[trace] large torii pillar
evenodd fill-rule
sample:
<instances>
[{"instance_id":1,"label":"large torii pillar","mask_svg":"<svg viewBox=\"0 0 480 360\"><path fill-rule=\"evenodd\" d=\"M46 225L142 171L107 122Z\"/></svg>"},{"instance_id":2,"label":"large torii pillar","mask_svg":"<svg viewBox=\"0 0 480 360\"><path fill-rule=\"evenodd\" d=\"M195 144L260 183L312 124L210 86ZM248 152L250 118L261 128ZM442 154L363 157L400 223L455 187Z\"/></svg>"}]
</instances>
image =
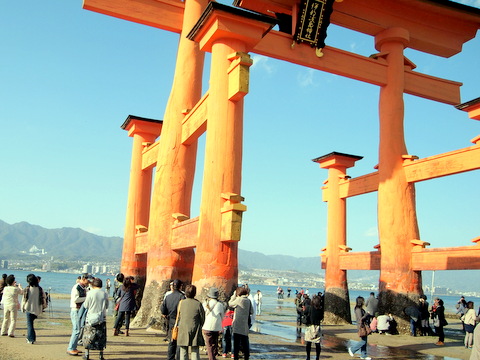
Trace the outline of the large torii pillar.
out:
<instances>
[{"instance_id":1,"label":"large torii pillar","mask_svg":"<svg viewBox=\"0 0 480 360\"><path fill-rule=\"evenodd\" d=\"M145 148L155 142L156 138L160 135L163 121L150 119L129 115L121 127L128 132L129 137L133 137L132 156L131 160L130 177L126 215L121 272L126 275L145 277L147 264L145 255L136 255L136 235L147 230L149 222L149 217L152 179L152 168L142 169L142 155Z\"/></svg>"},{"instance_id":2,"label":"large torii pillar","mask_svg":"<svg viewBox=\"0 0 480 360\"><path fill-rule=\"evenodd\" d=\"M179 41L173 84L165 113L161 139L158 143L158 152L154 182L154 188L151 202L148 235L147 280L141 307L135 319L136 324L159 323L163 319L160 313L160 306L163 300L163 295L169 288L169 282L173 279L178 278L185 282L190 282L195 258L193 249L174 251L171 245L172 227L175 222L173 215L178 213L190 216L191 197L194 178L197 146L197 142L187 145L183 145L181 140L182 130L182 123L188 110L193 108L201 97L202 87L202 76L204 61L204 54L199 48L197 44L187 39L186 35L192 29L209 0L185 1L181 34Z\"/></svg>"},{"instance_id":3,"label":"large torii pillar","mask_svg":"<svg viewBox=\"0 0 480 360\"><path fill-rule=\"evenodd\" d=\"M340 253L344 252L348 252L349 248L346 245L346 199L341 197L339 186L341 182L348 178L346 174L346 169L354 166L355 162L363 158L362 157L334 152L312 160L321 166L319 167L328 169L328 188L326 192L324 200L328 202L327 219L327 235L325 285L325 324L332 324L351 323L350 303L347 280L347 271L340 268Z\"/></svg>"},{"instance_id":4,"label":"large torii pillar","mask_svg":"<svg viewBox=\"0 0 480 360\"><path fill-rule=\"evenodd\" d=\"M410 305L412 301L416 301L422 292L420 271L413 271L411 262L412 240L419 239L419 232L416 215L414 183L408 183L403 165L404 157L407 153L404 137L404 108L403 95L405 88L405 60L403 51L409 41L409 34L407 30L400 28L390 28L378 34L375 39L377 49L387 62L387 84L381 87L379 106L380 133L378 174L379 178L378 195L378 221L380 244L382 253L380 270L379 291L380 312L401 315L405 306ZM407 327L407 322L402 325Z\"/></svg>"},{"instance_id":5,"label":"large torii pillar","mask_svg":"<svg viewBox=\"0 0 480 360\"><path fill-rule=\"evenodd\" d=\"M274 25L275 19L232 8L215 2L210 2L199 21L188 37L199 43L202 50L211 52L210 88L208 94L207 126L205 150L205 162L199 228L192 282L205 291L212 286L219 288L227 297L238 283L238 244L240 233L234 234L230 232L232 222L240 219L236 219L247 208L241 204L241 186L243 138L243 97L248 91L248 68L252 63L248 53Z\"/></svg>"}]
</instances>

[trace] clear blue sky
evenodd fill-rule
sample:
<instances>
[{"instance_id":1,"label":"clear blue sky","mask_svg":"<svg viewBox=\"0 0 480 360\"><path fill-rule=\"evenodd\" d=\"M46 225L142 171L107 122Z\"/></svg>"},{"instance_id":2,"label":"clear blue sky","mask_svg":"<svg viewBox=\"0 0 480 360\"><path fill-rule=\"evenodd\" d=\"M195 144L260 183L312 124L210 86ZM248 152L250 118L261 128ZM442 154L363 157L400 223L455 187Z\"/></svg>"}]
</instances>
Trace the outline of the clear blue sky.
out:
<instances>
[{"instance_id":1,"label":"clear blue sky","mask_svg":"<svg viewBox=\"0 0 480 360\"><path fill-rule=\"evenodd\" d=\"M81 0L0 1L0 42L2 54L0 58L0 160L1 166L0 219L10 224L25 221L47 228L76 227L104 236L123 236L132 140L120 126L129 114L159 119L163 117L172 81L178 35L83 10ZM333 151L365 156L348 174L354 177L369 173L378 162L378 87L252 54L255 63L251 71L251 89L245 100L245 117L243 187L242 191L248 210L244 215L241 249L266 253L316 257L325 245L327 204L322 201L321 187L328 173L310 160ZM471 245L471 239L480 235L479 226L480 173L478 171L417 184L417 207L421 239L430 242L432 247ZM406 144L409 152L421 158L469 146L472 138L480 134L480 123L451 106L405 95ZM416 64L419 72L463 82L461 97L463 103L480 96L480 41L478 37L464 45L463 53L446 59L407 50L406 56ZM378 242L376 227L376 193L348 199L348 244L355 250L371 250ZM326 44L366 56L376 52L372 38L330 25ZM196 194L192 208L192 216L198 215L201 173L195 183ZM480 7L479 0L462 3Z\"/></svg>"}]
</instances>

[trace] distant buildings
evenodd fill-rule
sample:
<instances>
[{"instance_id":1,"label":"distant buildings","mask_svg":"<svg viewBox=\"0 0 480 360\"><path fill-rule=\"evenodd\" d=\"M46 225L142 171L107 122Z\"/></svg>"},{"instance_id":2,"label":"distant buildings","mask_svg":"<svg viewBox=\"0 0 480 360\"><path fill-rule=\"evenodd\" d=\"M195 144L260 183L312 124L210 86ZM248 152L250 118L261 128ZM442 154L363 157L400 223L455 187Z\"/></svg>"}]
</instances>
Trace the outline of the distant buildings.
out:
<instances>
[{"instance_id":1,"label":"distant buildings","mask_svg":"<svg viewBox=\"0 0 480 360\"><path fill-rule=\"evenodd\" d=\"M83 265L82 273L86 273L90 274L93 273L93 266L89 264L85 264L87 265Z\"/></svg>"},{"instance_id":2,"label":"distant buildings","mask_svg":"<svg viewBox=\"0 0 480 360\"><path fill-rule=\"evenodd\" d=\"M8 269L8 261L6 260L1 260L1 261L0 265L2 269Z\"/></svg>"},{"instance_id":3,"label":"distant buildings","mask_svg":"<svg viewBox=\"0 0 480 360\"><path fill-rule=\"evenodd\" d=\"M118 265L116 266L102 265L97 265L85 264L82 269L82 273L95 274L112 274L116 272L118 272Z\"/></svg>"},{"instance_id":4,"label":"distant buildings","mask_svg":"<svg viewBox=\"0 0 480 360\"><path fill-rule=\"evenodd\" d=\"M22 250L24 251L20 251L20 253L32 255L38 256L47 254L47 253L44 248L40 249L37 246L33 245L28 251Z\"/></svg>"},{"instance_id":5,"label":"distant buildings","mask_svg":"<svg viewBox=\"0 0 480 360\"><path fill-rule=\"evenodd\" d=\"M31 254L36 255L44 255L46 254L45 249L40 249L33 245L29 250L28 252Z\"/></svg>"}]
</instances>

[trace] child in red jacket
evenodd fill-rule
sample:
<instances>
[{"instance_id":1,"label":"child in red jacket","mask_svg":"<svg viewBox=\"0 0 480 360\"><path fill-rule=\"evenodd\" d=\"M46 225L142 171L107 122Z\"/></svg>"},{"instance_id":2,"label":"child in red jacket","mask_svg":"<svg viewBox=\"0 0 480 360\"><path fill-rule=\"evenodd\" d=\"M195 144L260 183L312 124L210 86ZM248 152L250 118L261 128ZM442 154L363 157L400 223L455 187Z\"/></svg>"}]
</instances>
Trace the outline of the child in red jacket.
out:
<instances>
[{"instance_id":1,"label":"child in red jacket","mask_svg":"<svg viewBox=\"0 0 480 360\"><path fill-rule=\"evenodd\" d=\"M223 352L222 357L226 358L228 353L230 353L232 358L234 357L233 352L233 340L232 325L233 321L234 311L230 306L225 313L224 317L222 321L223 334L222 339L222 344Z\"/></svg>"}]
</instances>

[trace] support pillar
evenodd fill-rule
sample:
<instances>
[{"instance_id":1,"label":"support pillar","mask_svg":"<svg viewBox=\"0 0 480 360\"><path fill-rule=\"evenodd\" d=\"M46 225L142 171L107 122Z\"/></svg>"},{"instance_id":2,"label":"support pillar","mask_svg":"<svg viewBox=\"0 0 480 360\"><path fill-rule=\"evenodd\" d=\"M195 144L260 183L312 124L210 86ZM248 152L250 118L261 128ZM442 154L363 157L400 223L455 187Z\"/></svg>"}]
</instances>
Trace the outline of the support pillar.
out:
<instances>
[{"instance_id":1,"label":"support pillar","mask_svg":"<svg viewBox=\"0 0 480 360\"><path fill-rule=\"evenodd\" d=\"M137 117L131 115L127 117L121 128L128 131L128 135L133 138L133 144L130 173L130 177L126 215L123 251L122 255L121 272L125 275L130 275L144 278L146 274L146 255L136 254L136 234L147 230L149 225L149 216L152 178L152 168L142 170L142 153L145 147L155 142L156 138L160 135L162 126L162 121Z\"/></svg>"},{"instance_id":2,"label":"support pillar","mask_svg":"<svg viewBox=\"0 0 480 360\"><path fill-rule=\"evenodd\" d=\"M171 245L172 227L176 220L172 214L179 213L189 216L196 161L197 142L184 146L181 141L182 123L188 110L193 108L201 98L204 54L199 48L198 44L189 40L186 36L198 19L207 4L208 0L185 1L182 29L179 39L177 58L172 88L165 113L161 140L158 144L158 154L150 212L150 222L148 232L147 280L141 308L134 320L133 326L154 326L160 328L165 320L160 313L160 308L164 293L169 290L169 282L173 279L179 279L187 283L191 282L195 254L193 249L187 249L180 251L173 251ZM159 61L159 67L164 65Z\"/></svg>"},{"instance_id":3,"label":"support pillar","mask_svg":"<svg viewBox=\"0 0 480 360\"><path fill-rule=\"evenodd\" d=\"M346 173L346 169L354 166L356 161L362 159L362 157L334 152L316 159L312 161L319 163L320 167L328 169L328 183L325 193L325 199L328 203L327 226L327 240L326 255L325 278L325 313L324 322L327 324L342 324L351 323L350 303L347 280L347 271L340 268L340 254L349 250L346 244L346 199L340 197L339 185L347 179Z\"/></svg>"},{"instance_id":4,"label":"support pillar","mask_svg":"<svg viewBox=\"0 0 480 360\"><path fill-rule=\"evenodd\" d=\"M199 242L197 246L196 258L192 280L200 288L207 289L211 286L216 286L228 294L237 283L238 273L238 242L222 242L221 230L222 217L221 210L225 202L221 195L225 193L241 194L241 173L243 138L243 99L238 102L232 102L227 98L228 88L228 69L231 63L228 56L239 51L245 51L245 45L241 42L231 39L223 39L213 44L212 51L209 103L216 105L209 108L205 152L205 164L200 217Z\"/></svg>"},{"instance_id":5,"label":"support pillar","mask_svg":"<svg viewBox=\"0 0 480 360\"><path fill-rule=\"evenodd\" d=\"M228 298L238 283L238 242L240 238L240 233L227 230L241 223L241 214L246 208L238 202L244 200L241 196L241 182L243 135L243 97L248 91L248 68L252 63L247 51L257 44L273 24L273 19L241 11L211 1L200 21L188 37L199 42L202 50L211 51L211 64L205 151L205 163L199 226L199 237L196 249L195 262L192 281L197 287L205 292L212 286L219 288L222 298ZM266 23L260 19L270 19Z\"/></svg>"},{"instance_id":6,"label":"support pillar","mask_svg":"<svg viewBox=\"0 0 480 360\"><path fill-rule=\"evenodd\" d=\"M403 51L409 41L409 33L403 28L389 28L376 36L376 47L387 62L387 84L381 88L379 106L380 130L379 158L378 217L379 235L382 252L379 288L379 310L383 313L391 313L399 320L399 330L404 332L408 331L408 322L403 312L404 308L417 300L422 291L421 272L412 270L412 240L420 238L417 221L415 202L415 189L413 183L408 183L404 172L402 156L408 154L404 138L404 108L403 95L405 87L405 62Z\"/></svg>"}]
</instances>

